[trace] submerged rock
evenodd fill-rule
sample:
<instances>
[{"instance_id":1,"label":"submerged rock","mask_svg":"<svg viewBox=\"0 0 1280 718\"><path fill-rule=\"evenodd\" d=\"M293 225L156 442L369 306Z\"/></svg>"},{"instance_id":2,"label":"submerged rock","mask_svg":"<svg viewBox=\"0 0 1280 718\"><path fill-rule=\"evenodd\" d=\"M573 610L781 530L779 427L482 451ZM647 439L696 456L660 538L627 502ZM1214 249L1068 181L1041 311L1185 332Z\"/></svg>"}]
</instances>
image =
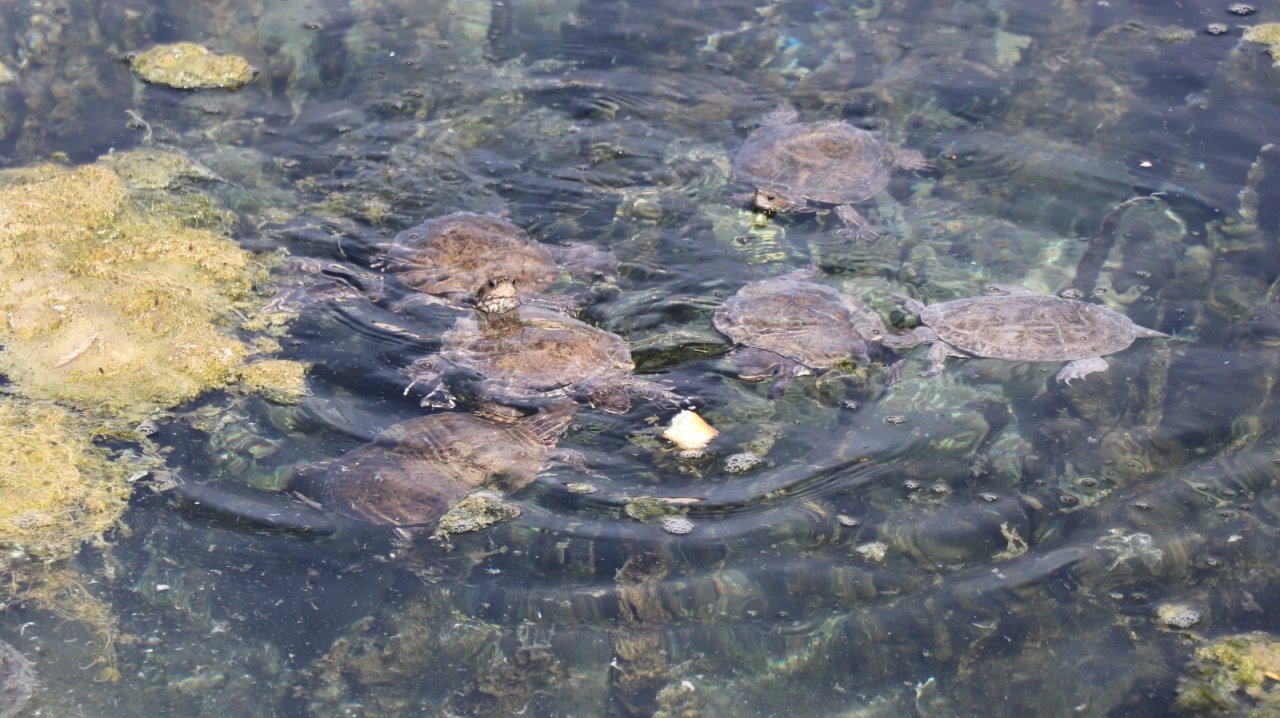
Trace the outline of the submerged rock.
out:
<instances>
[{"instance_id":1,"label":"submerged rock","mask_svg":"<svg viewBox=\"0 0 1280 718\"><path fill-rule=\"evenodd\" d=\"M233 55L219 55L202 46L187 41L166 45L158 45L134 56L131 60L132 69L145 81L180 89L220 89L237 90L253 80L258 72L244 58Z\"/></svg>"},{"instance_id":2,"label":"submerged rock","mask_svg":"<svg viewBox=\"0 0 1280 718\"><path fill-rule=\"evenodd\" d=\"M1197 649L1187 672L1179 682L1179 695L1175 705L1180 712L1186 715L1241 716L1258 716L1275 715L1280 709L1280 643L1274 636L1260 632L1225 636Z\"/></svg>"},{"instance_id":3,"label":"submerged rock","mask_svg":"<svg viewBox=\"0 0 1280 718\"><path fill-rule=\"evenodd\" d=\"M0 305L8 320L0 330L0 370L20 393L35 399L54 400L98 416L138 420L237 381L253 355L279 350L273 341L263 335L257 343L240 338L239 330L274 330L282 326L288 315L267 313L264 300L254 293L267 267L226 235L193 223L181 196L168 200L169 193L140 190L102 163L69 168L49 164L0 172ZM255 388L265 389L260 372L250 372ZM292 372L283 390L296 386Z\"/></svg>"}]
</instances>

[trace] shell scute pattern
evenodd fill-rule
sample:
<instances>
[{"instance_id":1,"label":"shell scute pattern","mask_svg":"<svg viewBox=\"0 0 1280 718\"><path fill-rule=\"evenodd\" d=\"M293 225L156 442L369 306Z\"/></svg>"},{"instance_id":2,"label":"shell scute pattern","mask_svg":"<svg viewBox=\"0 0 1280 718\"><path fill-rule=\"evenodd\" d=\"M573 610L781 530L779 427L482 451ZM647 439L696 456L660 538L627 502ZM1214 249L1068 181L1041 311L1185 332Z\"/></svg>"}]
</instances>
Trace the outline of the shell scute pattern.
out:
<instances>
[{"instance_id":1,"label":"shell scute pattern","mask_svg":"<svg viewBox=\"0 0 1280 718\"><path fill-rule=\"evenodd\" d=\"M1111 354L1129 346L1134 338L1133 323L1125 316L1101 306L1046 296L1012 296L1008 297L978 297L931 305L921 313L921 321L931 327L942 340L962 350L984 357L1028 361L1068 361Z\"/></svg>"},{"instance_id":2,"label":"shell scute pattern","mask_svg":"<svg viewBox=\"0 0 1280 718\"><path fill-rule=\"evenodd\" d=\"M549 249L531 239L523 229L500 217L466 212L460 212L428 220L397 234L393 242L393 255L388 264L403 284L412 290L435 295L472 292L491 276L502 274L512 277L524 291L539 292L552 283L557 277L556 260Z\"/></svg>"},{"instance_id":3,"label":"shell scute pattern","mask_svg":"<svg viewBox=\"0 0 1280 718\"><path fill-rule=\"evenodd\" d=\"M718 307L713 316L714 327L745 349L738 352L739 372L743 378L759 378L771 374L780 380L774 392L784 391L789 377L806 373L810 370L828 370L849 359L865 366L870 363L869 343L878 343L886 333L883 321L876 311L855 298L827 286L808 281L818 272L811 268L748 284ZM767 371L753 370L757 366L768 367Z\"/></svg>"},{"instance_id":4,"label":"shell scute pattern","mask_svg":"<svg viewBox=\"0 0 1280 718\"><path fill-rule=\"evenodd\" d=\"M892 148L875 134L841 122L768 125L750 136L735 158L734 168L740 177L758 186L778 187L805 198L833 204L848 204L868 199L886 187L890 179L893 160Z\"/></svg>"},{"instance_id":5,"label":"shell scute pattern","mask_svg":"<svg viewBox=\"0 0 1280 718\"><path fill-rule=\"evenodd\" d=\"M501 423L472 414L446 413L418 417L387 428L372 442L349 451L329 465L324 482L326 503L339 511L370 523L405 528L431 524L447 511L450 503L472 490L485 486L500 478L507 490L516 490L533 481L545 463L551 447L572 418L573 411L566 406L511 423Z\"/></svg>"}]
</instances>

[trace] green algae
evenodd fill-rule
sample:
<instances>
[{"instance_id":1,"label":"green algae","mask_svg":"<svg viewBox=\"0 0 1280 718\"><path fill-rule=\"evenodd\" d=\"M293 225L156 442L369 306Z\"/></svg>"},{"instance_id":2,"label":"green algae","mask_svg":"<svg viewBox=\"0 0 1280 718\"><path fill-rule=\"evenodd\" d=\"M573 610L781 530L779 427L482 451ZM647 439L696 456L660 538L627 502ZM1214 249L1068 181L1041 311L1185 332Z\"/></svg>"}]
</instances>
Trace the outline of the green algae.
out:
<instances>
[{"instance_id":1,"label":"green algae","mask_svg":"<svg viewBox=\"0 0 1280 718\"><path fill-rule=\"evenodd\" d=\"M1257 717L1275 715L1280 708L1280 642L1270 635L1261 632L1224 636L1197 649L1188 672L1179 683L1179 696L1175 706L1187 715L1223 715Z\"/></svg>"},{"instance_id":2,"label":"green algae","mask_svg":"<svg viewBox=\"0 0 1280 718\"><path fill-rule=\"evenodd\" d=\"M0 543L10 559L24 555L53 560L71 556L82 542L96 539L114 526L123 512L131 490L128 478L139 466L123 460L115 460L92 442L97 426L65 408L46 402L30 402L17 398L0 399L0 518Z\"/></svg>"},{"instance_id":3,"label":"green algae","mask_svg":"<svg viewBox=\"0 0 1280 718\"><path fill-rule=\"evenodd\" d=\"M253 80L258 72L244 58L233 55L219 55L202 46L187 41L166 45L158 45L136 55L131 60L132 69L145 81L180 89L223 89L236 90Z\"/></svg>"},{"instance_id":4,"label":"green algae","mask_svg":"<svg viewBox=\"0 0 1280 718\"><path fill-rule=\"evenodd\" d=\"M239 336L239 329L283 323L265 320L253 288L267 268L227 236L189 223L190 215L168 216L159 202L133 203L138 193L119 174L100 163L72 168L46 165L0 172L0 307L7 319L0 332L5 348L0 354L0 370L14 383L18 392L34 399L55 401L95 415L140 420L159 409L175 406L239 380L245 364L259 349Z\"/></svg>"}]
</instances>

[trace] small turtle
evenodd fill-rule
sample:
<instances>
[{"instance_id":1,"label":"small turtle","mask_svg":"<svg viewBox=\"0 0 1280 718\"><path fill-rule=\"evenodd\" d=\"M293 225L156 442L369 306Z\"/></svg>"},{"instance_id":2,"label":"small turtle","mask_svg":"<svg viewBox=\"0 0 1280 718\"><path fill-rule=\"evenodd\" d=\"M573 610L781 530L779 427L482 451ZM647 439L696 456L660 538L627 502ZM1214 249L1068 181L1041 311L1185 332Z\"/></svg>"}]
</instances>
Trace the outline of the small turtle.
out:
<instances>
[{"instance_id":1,"label":"small turtle","mask_svg":"<svg viewBox=\"0 0 1280 718\"><path fill-rule=\"evenodd\" d=\"M574 277L587 281L616 277L617 269L614 259L598 248L579 244L559 246L536 242L523 230L505 219L494 215L458 212L429 220L399 233L388 247L388 255L382 262L407 287L420 293L401 302L400 306L416 302L439 301L457 308L469 306L474 292L489 278L500 274L512 277L530 298L560 308L574 308L573 300L538 296L558 277L558 265L563 265Z\"/></svg>"},{"instance_id":2,"label":"small turtle","mask_svg":"<svg viewBox=\"0 0 1280 718\"><path fill-rule=\"evenodd\" d=\"M1064 383L1106 369L1109 364L1101 357L1125 349L1137 338L1169 336L1163 333L1136 325L1127 317L1104 307L1075 300L1043 295L1018 287L989 287L987 295L960 299L926 306L910 299L902 298L908 309L918 315L921 325L908 333L885 336L884 344L893 348L907 348L923 343L931 343L928 358L931 366L921 375L932 376L940 372L947 356L996 358L1018 361L1067 361L1055 378Z\"/></svg>"},{"instance_id":3,"label":"small turtle","mask_svg":"<svg viewBox=\"0 0 1280 718\"><path fill-rule=\"evenodd\" d=\"M784 104L768 115L762 126L751 133L732 161L735 176L755 187L754 193L738 198L767 213L814 211L816 203L835 205L836 214L845 225L840 234L848 239L874 241L880 235L852 205L870 198L886 187L893 169L914 170L928 169L930 165L919 151L894 147L875 133L859 129L841 121L799 123L796 109Z\"/></svg>"},{"instance_id":4,"label":"small turtle","mask_svg":"<svg viewBox=\"0 0 1280 718\"><path fill-rule=\"evenodd\" d=\"M423 403L438 407L452 407L455 400L442 381L446 375L460 371L479 375L477 394L485 400L500 404L522 400L568 396L609 412L622 413L629 409L628 389L657 400L677 402L680 398L665 386L631 376L634 366L627 343L618 336L557 312L534 306L521 307L514 280L506 276L488 280L475 294L476 317L459 317L452 329L444 334L440 353L417 361L407 369L413 381L430 383L433 387Z\"/></svg>"},{"instance_id":5,"label":"small turtle","mask_svg":"<svg viewBox=\"0 0 1280 718\"><path fill-rule=\"evenodd\" d=\"M437 413L408 420L384 429L373 441L348 452L329 464L322 481L323 503L336 511L375 524L391 526L406 539L440 519L451 503L475 489L496 484L511 492L531 483L551 457L560 434L569 426L578 405L564 400L530 416L508 421L467 413ZM579 456L562 451L577 464Z\"/></svg>"},{"instance_id":6,"label":"small turtle","mask_svg":"<svg viewBox=\"0 0 1280 718\"><path fill-rule=\"evenodd\" d=\"M794 377L810 374L814 370L826 370L850 359L863 366L871 364L869 350L877 347L887 332L877 311L858 300L827 286L807 281L818 274L817 268L807 268L779 276L746 284L715 311L713 321L715 328L742 346L735 353L740 378L751 381L777 377L771 392L775 397L784 391ZM889 352L890 361L884 375L886 384L893 384L900 376L900 362Z\"/></svg>"}]
</instances>

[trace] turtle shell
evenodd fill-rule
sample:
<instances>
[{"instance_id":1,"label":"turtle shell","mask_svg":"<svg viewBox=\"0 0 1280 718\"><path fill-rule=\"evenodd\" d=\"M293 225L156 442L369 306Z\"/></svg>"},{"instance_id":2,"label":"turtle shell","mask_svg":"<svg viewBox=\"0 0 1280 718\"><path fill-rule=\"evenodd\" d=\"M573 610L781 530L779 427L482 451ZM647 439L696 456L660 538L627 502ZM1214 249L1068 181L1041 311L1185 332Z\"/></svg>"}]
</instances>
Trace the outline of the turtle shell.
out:
<instances>
[{"instance_id":1,"label":"turtle shell","mask_svg":"<svg viewBox=\"0 0 1280 718\"><path fill-rule=\"evenodd\" d=\"M524 291L537 293L556 280L558 269L553 253L546 247L533 240L520 228L503 218L491 215L460 212L429 220L397 234L394 240L392 270L404 285L413 290L435 295L472 292L491 276L502 275L512 277Z\"/></svg>"},{"instance_id":2,"label":"turtle shell","mask_svg":"<svg viewBox=\"0 0 1280 718\"><path fill-rule=\"evenodd\" d=\"M814 368L826 369L852 357L867 357L867 340L879 341L885 331L879 314L859 301L830 287L788 276L749 283L718 308L712 317L715 327L736 343L767 350Z\"/></svg>"},{"instance_id":3,"label":"turtle shell","mask_svg":"<svg viewBox=\"0 0 1280 718\"><path fill-rule=\"evenodd\" d=\"M476 372L490 388L520 394L549 394L585 383L601 386L614 382L623 383L635 368L627 342L617 335L556 312L532 306L520 308L520 325L514 329L492 332L482 331L477 321L470 317L459 318L452 329L444 335L441 356L453 365Z\"/></svg>"},{"instance_id":4,"label":"turtle shell","mask_svg":"<svg viewBox=\"0 0 1280 718\"><path fill-rule=\"evenodd\" d=\"M532 482L546 460L548 449L543 439L522 424L502 424L470 414L448 413L418 417L387 428L371 443L351 450L331 464L325 478L326 503L343 512L372 523L401 527L431 524L447 511L450 502L500 476L504 477L507 487L513 490Z\"/></svg>"},{"instance_id":5,"label":"turtle shell","mask_svg":"<svg viewBox=\"0 0 1280 718\"><path fill-rule=\"evenodd\" d=\"M920 314L921 321L935 332L942 341L975 356L1023 361L1066 361L1103 356L1125 349L1134 341L1136 325L1125 316L1101 306L1056 297L1033 295L971 297L927 306Z\"/></svg>"},{"instance_id":6,"label":"turtle shell","mask_svg":"<svg viewBox=\"0 0 1280 718\"><path fill-rule=\"evenodd\" d=\"M893 148L877 135L838 121L812 123L769 124L754 131L734 157L733 168L739 178L757 187L774 187L785 193L832 204L850 204L872 197L887 186L893 166Z\"/></svg>"}]
</instances>

